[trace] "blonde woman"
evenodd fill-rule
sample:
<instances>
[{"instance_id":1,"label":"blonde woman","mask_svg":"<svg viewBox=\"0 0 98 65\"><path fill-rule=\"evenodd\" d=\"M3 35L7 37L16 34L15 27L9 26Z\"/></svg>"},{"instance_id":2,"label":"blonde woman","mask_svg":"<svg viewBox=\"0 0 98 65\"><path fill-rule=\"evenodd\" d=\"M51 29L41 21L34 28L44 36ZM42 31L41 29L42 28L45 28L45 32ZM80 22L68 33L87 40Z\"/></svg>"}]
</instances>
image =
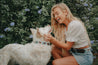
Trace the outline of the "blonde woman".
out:
<instances>
[{"instance_id":1,"label":"blonde woman","mask_svg":"<svg viewBox=\"0 0 98 65\"><path fill-rule=\"evenodd\" d=\"M90 45L90 41L85 27L83 23L77 18L73 16L70 10L67 6L67 5L63 3L58 3L60 4L57 4L52 7L51 14L51 27L53 28L53 32L55 36L55 38L49 34L44 36L46 40L51 42L53 45L52 54L54 58L53 65L91 65L93 61L93 56L90 50L91 46Z\"/></svg>"}]
</instances>

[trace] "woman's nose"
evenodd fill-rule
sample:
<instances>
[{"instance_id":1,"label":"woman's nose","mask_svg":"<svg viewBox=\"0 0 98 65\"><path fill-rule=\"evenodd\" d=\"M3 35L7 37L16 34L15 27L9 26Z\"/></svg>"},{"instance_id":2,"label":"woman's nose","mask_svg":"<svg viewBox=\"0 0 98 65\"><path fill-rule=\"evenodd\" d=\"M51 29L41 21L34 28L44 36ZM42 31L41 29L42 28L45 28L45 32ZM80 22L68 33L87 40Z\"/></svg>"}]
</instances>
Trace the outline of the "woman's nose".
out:
<instances>
[{"instance_id":1,"label":"woman's nose","mask_svg":"<svg viewBox=\"0 0 98 65\"><path fill-rule=\"evenodd\" d=\"M55 17L56 21L58 17L56 14Z\"/></svg>"},{"instance_id":2,"label":"woman's nose","mask_svg":"<svg viewBox=\"0 0 98 65\"><path fill-rule=\"evenodd\" d=\"M55 18L57 18L57 15L55 15Z\"/></svg>"}]
</instances>

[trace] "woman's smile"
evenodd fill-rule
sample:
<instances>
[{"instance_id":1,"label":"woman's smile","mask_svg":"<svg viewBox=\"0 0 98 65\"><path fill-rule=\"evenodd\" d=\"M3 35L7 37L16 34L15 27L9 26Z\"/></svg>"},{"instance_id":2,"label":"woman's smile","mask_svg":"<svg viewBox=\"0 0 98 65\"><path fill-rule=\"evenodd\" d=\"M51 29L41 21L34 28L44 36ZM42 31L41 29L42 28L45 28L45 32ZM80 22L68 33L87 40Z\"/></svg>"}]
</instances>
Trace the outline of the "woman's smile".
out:
<instances>
[{"instance_id":1,"label":"woman's smile","mask_svg":"<svg viewBox=\"0 0 98 65\"><path fill-rule=\"evenodd\" d=\"M60 23L61 18L60 20L60 18L56 18L56 21Z\"/></svg>"}]
</instances>

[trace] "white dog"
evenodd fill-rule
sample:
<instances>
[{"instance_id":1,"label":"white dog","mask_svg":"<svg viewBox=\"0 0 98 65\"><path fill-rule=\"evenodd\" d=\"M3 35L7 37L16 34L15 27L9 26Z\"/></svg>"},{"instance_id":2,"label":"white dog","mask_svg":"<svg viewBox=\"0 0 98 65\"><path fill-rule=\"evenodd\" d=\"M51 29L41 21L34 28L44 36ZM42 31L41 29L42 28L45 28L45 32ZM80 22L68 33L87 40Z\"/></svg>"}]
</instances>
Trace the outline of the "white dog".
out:
<instances>
[{"instance_id":1,"label":"white dog","mask_svg":"<svg viewBox=\"0 0 98 65\"><path fill-rule=\"evenodd\" d=\"M9 44L4 47L5 48L0 49L0 65L14 65L15 61L16 62L20 65L47 65L48 62L51 56L51 46L49 45L50 43L45 41L43 37L43 35L49 33L51 31L51 27L49 26L47 26L43 28L38 28L37 30L35 29L30 29L33 35L33 42L31 43L25 44L27 45L15 44Z\"/></svg>"}]
</instances>

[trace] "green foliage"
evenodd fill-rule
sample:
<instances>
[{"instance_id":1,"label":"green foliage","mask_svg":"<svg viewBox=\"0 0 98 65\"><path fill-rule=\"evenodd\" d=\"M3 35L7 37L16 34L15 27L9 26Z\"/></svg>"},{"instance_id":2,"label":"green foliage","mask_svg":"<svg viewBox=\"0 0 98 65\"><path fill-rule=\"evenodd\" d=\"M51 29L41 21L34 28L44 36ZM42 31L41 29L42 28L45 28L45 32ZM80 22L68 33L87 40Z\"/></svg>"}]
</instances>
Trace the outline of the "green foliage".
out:
<instances>
[{"instance_id":1,"label":"green foliage","mask_svg":"<svg viewBox=\"0 0 98 65\"><path fill-rule=\"evenodd\" d=\"M24 44L32 41L32 38L31 33L29 29L33 27L34 28L38 27L42 27L48 24L51 24L51 8L54 4L62 2L66 3L70 9L74 16L75 16L81 19L85 24L87 28L87 30L89 34L90 39L93 40L98 40L98 25L97 27L98 23L98 5L97 7L98 0L0 0L0 48L1 48L5 45L9 44L10 43L15 43ZM97 44L93 44L97 47L97 48L93 50L98 50Z\"/></svg>"},{"instance_id":2,"label":"green foliage","mask_svg":"<svg viewBox=\"0 0 98 65\"><path fill-rule=\"evenodd\" d=\"M12 43L17 43L24 44L31 41L32 39L28 37L32 34L31 33L29 29L32 27L34 28L44 26L48 24L50 24L50 8L46 8L45 5L48 7L48 6L52 6L51 3L52 2L54 1L46 1L36 0L38 1L34 0L15 0L17 1L13 0L2 0L0 1L1 3L1 9L0 7L1 12L0 13L1 13L0 17L1 15L0 20L1 20L0 27L0 35L4 37L2 37L0 38L1 44L0 42L1 46L1 47L7 44Z\"/></svg>"}]
</instances>

